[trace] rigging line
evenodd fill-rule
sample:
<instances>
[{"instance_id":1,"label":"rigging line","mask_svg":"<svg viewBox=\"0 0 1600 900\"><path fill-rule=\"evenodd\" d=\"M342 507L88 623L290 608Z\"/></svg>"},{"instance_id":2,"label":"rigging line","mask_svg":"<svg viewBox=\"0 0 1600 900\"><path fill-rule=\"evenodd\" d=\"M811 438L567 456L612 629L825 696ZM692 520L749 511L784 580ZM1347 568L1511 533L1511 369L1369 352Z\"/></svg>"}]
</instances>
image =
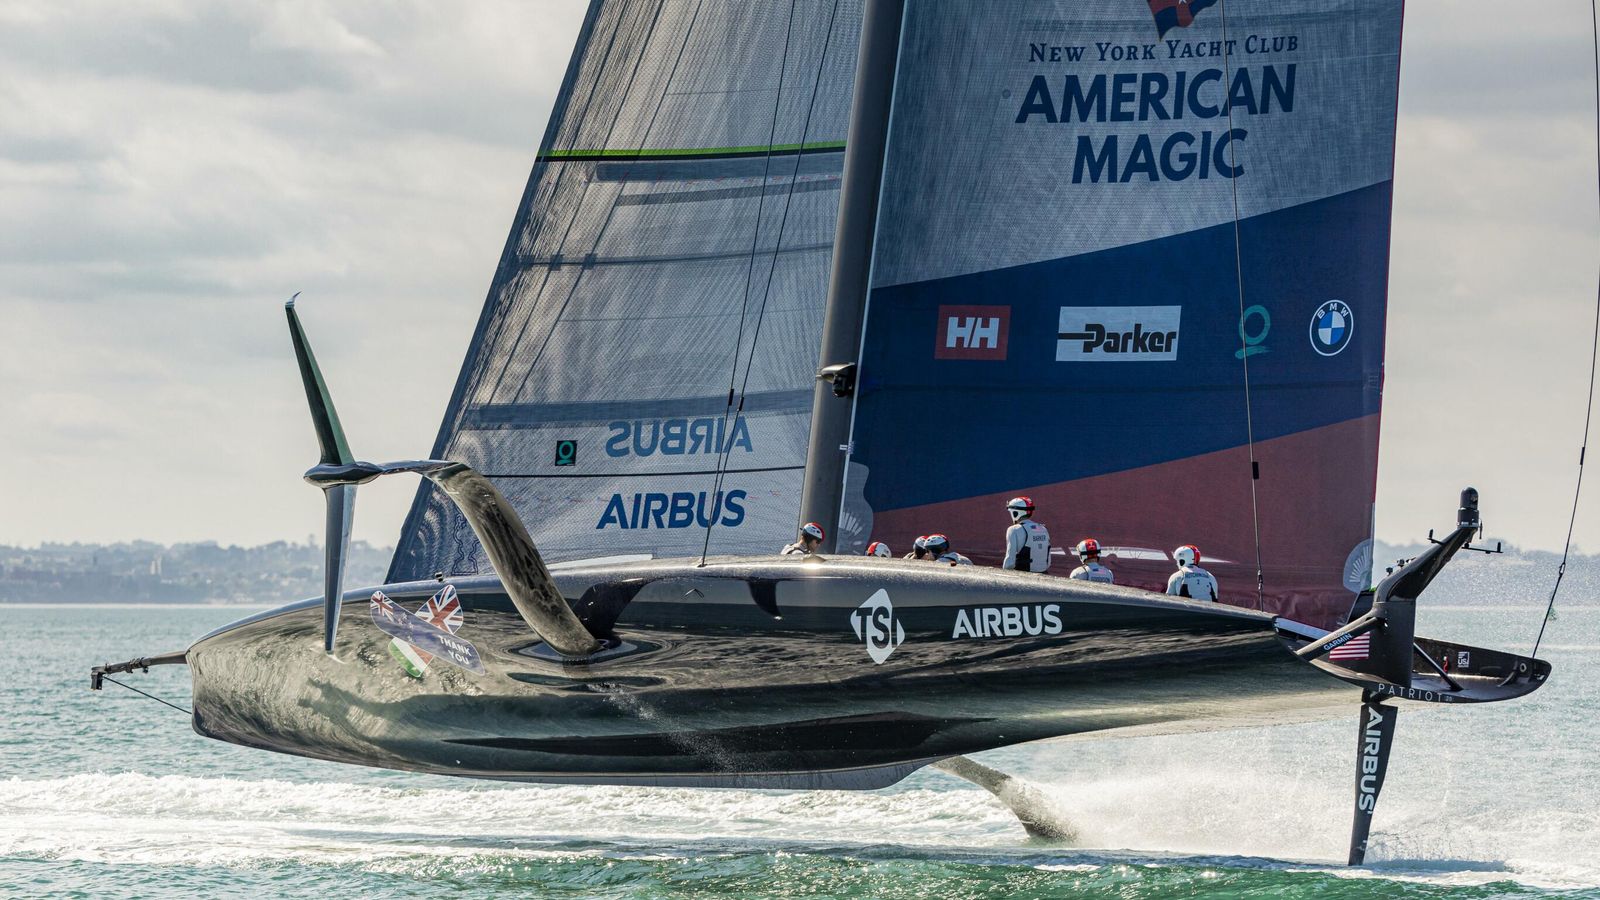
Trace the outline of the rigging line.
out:
<instances>
[{"instance_id":1,"label":"rigging line","mask_svg":"<svg viewBox=\"0 0 1600 900\"><path fill-rule=\"evenodd\" d=\"M656 8L646 29L646 34L617 104L615 113L602 142L608 146L622 117L621 113L632 93L640 67L647 54L666 0L657 0ZM551 343L555 332L583 281L584 269L580 268L541 343L539 349L525 371L524 375L512 397L513 402L520 397ZM558 254L565 245L582 214L583 202L593 181L585 181L572 217L557 249ZM617 208L616 200L624 189L620 185L605 218L596 233L589 252L595 251Z\"/></svg>"},{"instance_id":2,"label":"rigging line","mask_svg":"<svg viewBox=\"0 0 1600 900\"><path fill-rule=\"evenodd\" d=\"M1593 412L1597 357L1600 353L1600 274L1597 275L1595 323L1592 339L1591 358L1583 434L1572 506L1561 560L1537 637L1530 655L1535 657L1552 614L1555 601L1567 567L1581 492L1586 452ZM1591 0L1591 18L1594 67L1596 147L1597 203L1600 203L1600 11L1595 0Z\"/></svg>"},{"instance_id":3,"label":"rigging line","mask_svg":"<svg viewBox=\"0 0 1600 900\"><path fill-rule=\"evenodd\" d=\"M1233 172L1230 181L1232 202L1236 281L1238 292L1241 349L1247 433L1247 444L1251 470L1249 480L1255 555L1258 608L1264 610L1264 581L1261 546L1261 534L1256 480L1259 472L1257 459L1254 452L1253 415L1247 346L1244 338L1245 297L1242 270L1242 247L1238 185L1237 140L1229 140L1229 165ZM1224 98L1230 136L1235 129L1231 99L1231 54L1228 50L1228 1L1222 0L1220 6L1223 47L1224 80L1229 94Z\"/></svg>"},{"instance_id":4,"label":"rigging line","mask_svg":"<svg viewBox=\"0 0 1600 900\"><path fill-rule=\"evenodd\" d=\"M777 85L769 129L769 137L763 161L763 171L742 298L738 328L732 353L727 402L723 417L723 431L731 432L729 419L732 415L732 425L736 427L739 413L734 406L734 384L738 374L740 350L746 325L750 289L764 211L765 198L769 190L770 168L787 71L787 61L790 52L797 0L791 0L788 12ZM709 543L720 505L725 453L726 448L718 447L718 474L714 480L712 495L713 513L707 521L700 564L704 565L709 552ZM803 130L799 142L804 143L805 135ZM793 182L791 178L790 195L793 190ZM826 56L826 44L822 53ZM727 442L731 445L731 433Z\"/></svg>"},{"instance_id":5,"label":"rigging line","mask_svg":"<svg viewBox=\"0 0 1600 900\"><path fill-rule=\"evenodd\" d=\"M609 65L612 52L615 48L618 35L622 29L624 16L620 14L613 26L589 87L582 111L573 127L568 143L568 151L575 147L598 93L597 88ZM530 310L511 345L513 350L520 344L532 319L532 310ZM550 196L557 195L569 167L563 166L557 169L555 182L550 191ZM503 366L497 374L494 383L489 392L491 399L498 393L507 368ZM530 238L530 243L535 243L543 233L548 219L541 217L533 234ZM549 269L546 269L538 289L535 293L535 306L549 279ZM498 343L499 335L504 326L504 319L496 329L495 342ZM567 233L570 233L572 222L576 220L578 212L574 211L573 219L568 222ZM531 213L535 205L531 197L528 208ZM472 386L475 392L476 384ZM514 222L513 229L517 228ZM504 305L500 308L508 308Z\"/></svg>"},{"instance_id":6,"label":"rigging line","mask_svg":"<svg viewBox=\"0 0 1600 900\"><path fill-rule=\"evenodd\" d=\"M120 682L106 675L101 675L104 680L154 700L188 715L193 715L193 711L141 690L131 685Z\"/></svg>"},{"instance_id":7,"label":"rigging line","mask_svg":"<svg viewBox=\"0 0 1600 900\"><path fill-rule=\"evenodd\" d=\"M780 72L769 131L769 138L763 163L763 172L750 250L748 256L746 280L743 289L739 326L733 351L733 362L730 372L728 395L728 407L724 413L724 421L733 405L734 386L738 371L738 361L748 310L748 304L755 260L759 243L759 234L764 215L764 201L768 191L772 153L775 142L776 128L780 110L783 86L786 78L787 63L791 42L796 0L791 0L780 66ZM802 132L801 144L805 137Z\"/></svg>"}]
</instances>

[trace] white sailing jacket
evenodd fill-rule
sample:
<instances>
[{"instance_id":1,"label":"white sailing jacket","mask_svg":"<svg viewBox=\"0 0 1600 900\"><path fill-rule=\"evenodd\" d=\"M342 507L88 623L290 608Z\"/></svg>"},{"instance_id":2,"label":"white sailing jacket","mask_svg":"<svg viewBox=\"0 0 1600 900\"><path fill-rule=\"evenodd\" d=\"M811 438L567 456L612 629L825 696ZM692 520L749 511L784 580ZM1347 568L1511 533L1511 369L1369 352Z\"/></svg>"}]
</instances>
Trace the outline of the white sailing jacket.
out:
<instances>
[{"instance_id":1,"label":"white sailing jacket","mask_svg":"<svg viewBox=\"0 0 1600 900\"><path fill-rule=\"evenodd\" d=\"M1073 570L1070 575L1070 579L1110 584L1114 584L1114 576L1110 569L1096 562L1090 562Z\"/></svg>"},{"instance_id":2,"label":"white sailing jacket","mask_svg":"<svg viewBox=\"0 0 1600 900\"><path fill-rule=\"evenodd\" d=\"M950 551L937 558L937 562L949 565L973 565L972 561L963 555L954 551Z\"/></svg>"},{"instance_id":3,"label":"white sailing jacket","mask_svg":"<svg viewBox=\"0 0 1600 900\"><path fill-rule=\"evenodd\" d=\"M1049 570L1051 563L1049 532L1045 526L1030 519L1025 519L1010 526L1006 533L1007 549L1002 568L1043 573Z\"/></svg>"},{"instance_id":4,"label":"white sailing jacket","mask_svg":"<svg viewBox=\"0 0 1600 900\"><path fill-rule=\"evenodd\" d=\"M1218 599L1217 581L1210 572L1198 566L1186 566L1173 573L1168 582L1166 594L1188 597L1196 599L1214 601Z\"/></svg>"}]
</instances>

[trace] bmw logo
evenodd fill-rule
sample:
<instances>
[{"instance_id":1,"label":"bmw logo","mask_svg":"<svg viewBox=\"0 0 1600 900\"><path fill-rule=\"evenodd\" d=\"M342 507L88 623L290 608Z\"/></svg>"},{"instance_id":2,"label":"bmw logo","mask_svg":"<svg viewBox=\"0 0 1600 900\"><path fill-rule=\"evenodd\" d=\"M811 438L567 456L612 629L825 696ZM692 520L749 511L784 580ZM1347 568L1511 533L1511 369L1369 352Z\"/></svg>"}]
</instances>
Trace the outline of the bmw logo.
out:
<instances>
[{"instance_id":1,"label":"bmw logo","mask_svg":"<svg viewBox=\"0 0 1600 900\"><path fill-rule=\"evenodd\" d=\"M1319 306L1315 312L1310 324L1309 334L1311 345L1316 352L1324 356L1333 356L1343 351L1349 344L1353 336L1354 324L1353 313L1346 303L1336 300L1330 300Z\"/></svg>"}]
</instances>

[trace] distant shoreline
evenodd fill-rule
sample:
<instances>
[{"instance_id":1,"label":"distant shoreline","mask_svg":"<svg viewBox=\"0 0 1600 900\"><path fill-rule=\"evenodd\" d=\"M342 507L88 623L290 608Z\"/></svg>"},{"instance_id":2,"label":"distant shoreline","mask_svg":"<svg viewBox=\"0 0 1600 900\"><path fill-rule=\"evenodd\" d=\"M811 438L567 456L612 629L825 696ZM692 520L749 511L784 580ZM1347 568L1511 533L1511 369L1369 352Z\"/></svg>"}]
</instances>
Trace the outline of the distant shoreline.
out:
<instances>
[{"instance_id":1,"label":"distant shoreline","mask_svg":"<svg viewBox=\"0 0 1600 900\"><path fill-rule=\"evenodd\" d=\"M78 609L230 609L244 611L267 609L280 605L269 602L227 603L205 602L166 602L134 601L124 602L110 601L10 602L0 601L0 608L11 609L47 609L68 607Z\"/></svg>"}]
</instances>

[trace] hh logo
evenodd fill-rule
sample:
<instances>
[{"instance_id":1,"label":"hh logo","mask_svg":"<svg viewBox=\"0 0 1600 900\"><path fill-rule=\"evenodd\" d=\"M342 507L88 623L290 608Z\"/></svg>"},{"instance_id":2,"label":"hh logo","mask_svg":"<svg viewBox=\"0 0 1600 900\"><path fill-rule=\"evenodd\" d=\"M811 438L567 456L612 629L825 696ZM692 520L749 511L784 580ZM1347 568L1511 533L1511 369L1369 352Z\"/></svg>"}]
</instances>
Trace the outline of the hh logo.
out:
<instances>
[{"instance_id":1,"label":"hh logo","mask_svg":"<svg viewBox=\"0 0 1600 900\"><path fill-rule=\"evenodd\" d=\"M886 590L880 589L851 614L851 622L857 638L865 643L869 655L876 665L884 663L905 638L903 626L894 615L893 605Z\"/></svg>"},{"instance_id":2,"label":"hh logo","mask_svg":"<svg viewBox=\"0 0 1600 900\"><path fill-rule=\"evenodd\" d=\"M1175 27L1187 28L1192 24L1197 13L1215 4L1218 0L1147 0L1158 30L1158 37L1164 37L1167 32Z\"/></svg>"},{"instance_id":3,"label":"hh logo","mask_svg":"<svg viewBox=\"0 0 1600 900\"><path fill-rule=\"evenodd\" d=\"M1010 306L943 305L938 308L938 326L934 356L938 359L1005 360L1007 352Z\"/></svg>"}]
</instances>

